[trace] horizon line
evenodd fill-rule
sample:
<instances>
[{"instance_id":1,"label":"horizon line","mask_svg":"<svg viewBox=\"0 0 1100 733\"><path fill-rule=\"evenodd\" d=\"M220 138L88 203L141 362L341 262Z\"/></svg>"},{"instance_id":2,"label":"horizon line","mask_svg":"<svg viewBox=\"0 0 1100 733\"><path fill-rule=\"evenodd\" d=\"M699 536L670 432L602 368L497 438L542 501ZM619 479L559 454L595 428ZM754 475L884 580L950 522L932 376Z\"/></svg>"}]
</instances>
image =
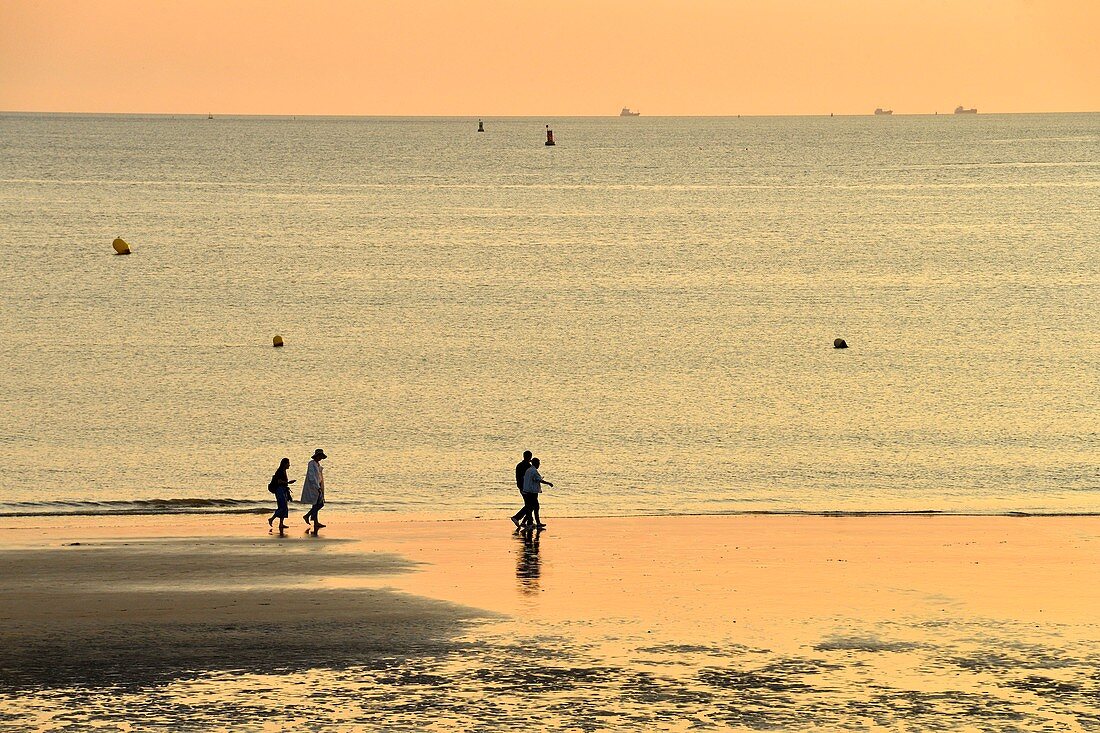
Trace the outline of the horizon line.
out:
<instances>
[{"instance_id":1,"label":"horizon line","mask_svg":"<svg viewBox=\"0 0 1100 733\"><path fill-rule=\"evenodd\" d=\"M445 119L449 118L484 119L602 118L619 118L620 114L566 114L558 113L536 114L466 114L458 113L442 114L299 113L235 112L207 111L203 112L101 111L76 111L11 109L0 111L0 115L114 116L201 117L215 116L230 117L283 118L307 117L312 118L336 118ZM755 117L760 118L789 117L853 117L876 116L872 110L867 112L762 113L684 114L642 114L641 117L658 118L685 118L706 119ZM1002 115L1097 114L1100 110L1059 110L995 111L982 112L980 108L977 114L987 116ZM889 116L954 116L954 108L944 112L904 112L892 111Z\"/></svg>"}]
</instances>

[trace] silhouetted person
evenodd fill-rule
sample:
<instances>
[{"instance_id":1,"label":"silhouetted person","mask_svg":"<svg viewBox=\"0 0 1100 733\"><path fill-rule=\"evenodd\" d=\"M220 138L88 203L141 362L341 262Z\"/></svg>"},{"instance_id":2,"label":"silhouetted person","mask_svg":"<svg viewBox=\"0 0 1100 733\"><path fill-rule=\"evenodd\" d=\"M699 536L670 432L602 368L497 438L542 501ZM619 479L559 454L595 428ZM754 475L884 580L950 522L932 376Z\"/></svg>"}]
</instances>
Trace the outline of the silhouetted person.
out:
<instances>
[{"instance_id":1,"label":"silhouetted person","mask_svg":"<svg viewBox=\"0 0 1100 733\"><path fill-rule=\"evenodd\" d=\"M523 452L523 460L516 465L515 472L516 484L521 496L524 500L524 505L516 514L511 517L512 522L519 528L522 520L529 521L529 507L524 494L524 478L527 470L531 464L532 453L528 450Z\"/></svg>"},{"instance_id":2,"label":"silhouetted person","mask_svg":"<svg viewBox=\"0 0 1100 733\"><path fill-rule=\"evenodd\" d=\"M303 486L301 501L305 503L311 503L311 509L303 515L307 525L312 521L314 531L324 527L318 520L318 511L325 505L324 494L325 485L320 461L328 457L319 447L308 462L306 476Z\"/></svg>"},{"instance_id":3,"label":"silhouetted person","mask_svg":"<svg viewBox=\"0 0 1100 733\"><path fill-rule=\"evenodd\" d=\"M288 480L287 471L291 464L289 458L283 458L280 463L269 484L269 490L276 495L277 508L272 516L268 519L269 527L272 526L275 518L280 518L279 532L283 532L286 528L284 520L288 518L288 503L290 499L289 484L296 480Z\"/></svg>"},{"instance_id":4,"label":"silhouetted person","mask_svg":"<svg viewBox=\"0 0 1100 733\"><path fill-rule=\"evenodd\" d=\"M525 473L523 491L525 502L525 511L529 511L528 524L533 522L533 526L539 529L546 528L545 524L541 523L539 513L540 509L538 495L542 492L541 485L554 486L550 482L543 480L539 472L540 460L532 457L531 465Z\"/></svg>"}]
</instances>

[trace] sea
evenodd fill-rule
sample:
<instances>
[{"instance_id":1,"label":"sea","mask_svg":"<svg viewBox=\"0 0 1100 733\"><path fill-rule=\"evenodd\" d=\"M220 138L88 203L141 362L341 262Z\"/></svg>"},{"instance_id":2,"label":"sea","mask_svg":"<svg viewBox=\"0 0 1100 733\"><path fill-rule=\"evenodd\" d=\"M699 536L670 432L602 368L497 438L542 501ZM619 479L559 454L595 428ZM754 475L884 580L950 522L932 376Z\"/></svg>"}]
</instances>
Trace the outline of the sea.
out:
<instances>
[{"instance_id":1,"label":"sea","mask_svg":"<svg viewBox=\"0 0 1100 733\"><path fill-rule=\"evenodd\" d=\"M503 517L520 505L512 470L526 448L542 459L544 517L797 512L1100 513L1100 114L663 118L483 118L410 118L55 115L6 113L0 124L0 515L270 512L269 478L285 455L299 484L312 451L324 449L329 512L439 518ZM116 236L130 244L131 256L113 254ZM548 124L558 144L543 145Z\"/></svg>"}]
</instances>

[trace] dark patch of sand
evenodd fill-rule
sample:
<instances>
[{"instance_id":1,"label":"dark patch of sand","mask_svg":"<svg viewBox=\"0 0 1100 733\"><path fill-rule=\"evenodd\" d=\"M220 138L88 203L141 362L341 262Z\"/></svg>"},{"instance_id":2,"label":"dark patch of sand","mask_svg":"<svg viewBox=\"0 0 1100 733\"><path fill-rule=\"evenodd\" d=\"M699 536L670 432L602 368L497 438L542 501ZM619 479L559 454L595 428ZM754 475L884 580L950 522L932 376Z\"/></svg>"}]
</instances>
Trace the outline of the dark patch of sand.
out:
<instances>
[{"instance_id":1,"label":"dark patch of sand","mask_svg":"<svg viewBox=\"0 0 1100 733\"><path fill-rule=\"evenodd\" d=\"M359 664L375 657L441 652L461 630L465 621L487 614L453 604L384 589L323 588L323 578L406 573L415 566L397 555L336 550L340 543L175 539L0 550L0 687L88 684L141 685L220 670L268 672Z\"/></svg>"}]
</instances>

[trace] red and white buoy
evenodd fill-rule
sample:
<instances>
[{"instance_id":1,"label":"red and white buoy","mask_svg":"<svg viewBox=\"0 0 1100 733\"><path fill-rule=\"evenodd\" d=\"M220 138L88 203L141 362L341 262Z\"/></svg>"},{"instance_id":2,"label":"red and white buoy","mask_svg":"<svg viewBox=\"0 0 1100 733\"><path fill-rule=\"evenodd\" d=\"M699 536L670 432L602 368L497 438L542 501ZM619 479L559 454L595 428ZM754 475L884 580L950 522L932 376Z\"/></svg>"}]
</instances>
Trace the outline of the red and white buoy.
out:
<instances>
[{"instance_id":1,"label":"red and white buoy","mask_svg":"<svg viewBox=\"0 0 1100 733\"><path fill-rule=\"evenodd\" d=\"M549 125L546 125L546 139L545 146L554 146L555 144L553 132L549 127Z\"/></svg>"}]
</instances>

